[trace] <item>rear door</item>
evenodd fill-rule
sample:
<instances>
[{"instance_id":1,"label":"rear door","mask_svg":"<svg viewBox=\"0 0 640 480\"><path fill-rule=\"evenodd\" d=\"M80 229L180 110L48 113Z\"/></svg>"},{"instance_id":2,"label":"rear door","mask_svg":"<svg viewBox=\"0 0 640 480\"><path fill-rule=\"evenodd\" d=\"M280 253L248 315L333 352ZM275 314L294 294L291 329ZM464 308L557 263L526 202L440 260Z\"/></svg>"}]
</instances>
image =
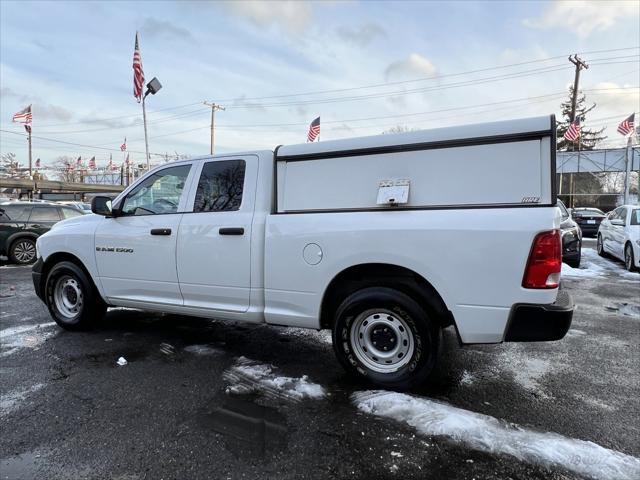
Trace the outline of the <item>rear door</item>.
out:
<instances>
[{"instance_id":1,"label":"rear door","mask_svg":"<svg viewBox=\"0 0 640 480\"><path fill-rule=\"evenodd\" d=\"M258 158L253 155L202 162L193 198L192 213L185 213L180 226L177 242L177 261L178 275L185 306L204 308L211 310L233 312L246 312L250 305L251 270L251 235L258 167Z\"/></svg>"},{"instance_id":2,"label":"rear door","mask_svg":"<svg viewBox=\"0 0 640 480\"><path fill-rule=\"evenodd\" d=\"M623 207L619 207L616 211L615 219L621 221L623 225L610 225L611 249L613 254L619 258L624 259L624 249L625 229L624 225L627 221L627 209Z\"/></svg>"},{"instance_id":3,"label":"rear door","mask_svg":"<svg viewBox=\"0 0 640 480\"><path fill-rule=\"evenodd\" d=\"M26 227L26 229L35 233L39 236L50 230L53 225L62 219L58 207L51 205L34 205L31 211Z\"/></svg>"},{"instance_id":4,"label":"rear door","mask_svg":"<svg viewBox=\"0 0 640 480\"><path fill-rule=\"evenodd\" d=\"M95 254L100 280L107 297L121 303L134 302L138 304L151 303L158 304L181 305L182 301L177 279L175 250L178 229L186 203L187 193L185 185L189 185L193 174L192 163L181 163L157 171L138 182L115 207L122 211L114 218L105 218L96 229L95 240Z\"/></svg>"}]
</instances>

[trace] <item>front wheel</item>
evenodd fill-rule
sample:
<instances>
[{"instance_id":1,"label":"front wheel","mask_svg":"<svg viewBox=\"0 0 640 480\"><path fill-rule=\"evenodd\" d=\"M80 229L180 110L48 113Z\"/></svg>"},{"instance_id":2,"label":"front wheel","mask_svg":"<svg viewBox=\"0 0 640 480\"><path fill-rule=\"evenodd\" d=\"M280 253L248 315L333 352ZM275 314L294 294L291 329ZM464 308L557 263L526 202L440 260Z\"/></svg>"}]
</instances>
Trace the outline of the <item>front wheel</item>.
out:
<instances>
[{"instance_id":1,"label":"front wheel","mask_svg":"<svg viewBox=\"0 0 640 480\"><path fill-rule=\"evenodd\" d=\"M370 287L358 291L346 298L337 310L333 331L333 344L338 360L351 373L362 376L380 387L404 390L418 386L425 381L435 366L439 344L439 328L435 322L413 298L395 289L384 287Z\"/></svg>"},{"instance_id":2,"label":"front wheel","mask_svg":"<svg viewBox=\"0 0 640 480\"><path fill-rule=\"evenodd\" d=\"M605 251L604 251L602 235L598 233L597 237L596 248L598 255L603 256L604 258L605 254Z\"/></svg>"},{"instance_id":3,"label":"front wheel","mask_svg":"<svg viewBox=\"0 0 640 480\"><path fill-rule=\"evenodd\" d=\"M92 282L81 268L72 262L64 261L54 265L47 276L45 287L45 300L50 313L58 325L68 330L80 330L89 328L94 322L102 317L106 311L106 305L98 294Z\"/></svg>"},{"instance_id":4,"label":"front wheel","mask_svg":"<svg viewBox=\"0 0 640 480\"><path fill-rule=\"evenodd\" d=\"M624 257L625 265L626 269L631 272L636 270L635 264L635 260L632 245L628 243L625 247L625 253Z\"/></svg>"},{"instance_id":5,"label":"front wheel","mask_svg":"<svg viewBox=\"0 0 640 480\"><path fill-rule=\"evenodd\" d=\"M21 238L14 241L10 247L9 256L10 260L15 264L24 265L32 263L36 260L36 245L35 240L28 238Z\"/></svg>"}]
</instances>

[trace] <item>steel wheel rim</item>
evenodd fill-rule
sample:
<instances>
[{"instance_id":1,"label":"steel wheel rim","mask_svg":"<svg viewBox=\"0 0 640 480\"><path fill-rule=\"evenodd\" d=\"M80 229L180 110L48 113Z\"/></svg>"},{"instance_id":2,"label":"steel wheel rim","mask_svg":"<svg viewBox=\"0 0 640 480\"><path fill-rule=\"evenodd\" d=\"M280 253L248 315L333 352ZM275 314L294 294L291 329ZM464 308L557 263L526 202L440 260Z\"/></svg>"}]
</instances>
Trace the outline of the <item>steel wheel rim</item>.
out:
<instances>
[{"instance_id":1,"label":"steel wheel rim","mask_svg":"<svg viewBox=\"0 0 640 480\"><path fill-rule=\"evenodd\" d=\"M15 257L19 262L23 263L27 263L33 260L36 253L35 249L35 245L31 242L27 241L19 241L14 248L13 252Z\"/></svg>"},{"instance_id":2,"label":"steel wheel rim","mask_svg":"<svg viewBox=\"0 0 640 480\"><path fill-rule=\"evenodd\" d=\"M411 360L415 347L414 334L406 321L390 310L382 309L370 309L357 316L351 326L350 333L350 342L353 352L360 362L373 371L380 373L393 373L408 364Z\"/></svg>"},{"instance_id":3,"label":"steel wheel rim","mask_svg":"<svg viewBox=\"0 0 640 480\"><path fill-rule=\"evenodd\" d=\"M69 320L73 320L81 313L83 305L83 294L80 285L76 279L68 275L63 275L55 283L53 295L55 305L58 312L64 317Z\"/></svg>"}]
</instances>

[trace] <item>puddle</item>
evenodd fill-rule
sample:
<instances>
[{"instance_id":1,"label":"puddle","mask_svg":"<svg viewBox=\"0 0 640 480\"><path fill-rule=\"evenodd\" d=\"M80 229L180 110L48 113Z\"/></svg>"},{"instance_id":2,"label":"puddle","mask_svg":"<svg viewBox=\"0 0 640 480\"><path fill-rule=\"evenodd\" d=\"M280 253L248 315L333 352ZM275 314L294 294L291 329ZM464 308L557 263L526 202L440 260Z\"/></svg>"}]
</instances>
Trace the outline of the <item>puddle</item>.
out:
<instances>
[{"instance_id":1,"label":"puddle","mask_svg":"<svg viewBox=\"0 0 640 480\"><path fill-rule=\"evenodd\" d=\"M245 400L235 398L226 400L224 404L201 417L201 425L222 435L227 449L237 457L250 458L264 458L272 456L286 448L287 442L287 430L285 418L275 409L259 405Z\"/></svg>"},{"instance_id":2,"label":"puddle","mask_svg":"<svg viewBox=\"0 0 640 480\"><path fill-rule=\"evenodd\" d=\"M640 320L640 306L626 303L619 303L615 304L609 305L604 306L605 310L615 312L620 315L633 317Z\"/></svg>"},{"instance_id":3,"label":"puddle","mask_svg":"<svg viewBox=\"0 0 640 480\"><path fill-rule=\"evenodd\" d=\"M42 461L40 454L33 452L27 452L22 454L10 457L0 459L0 479L5 480L30 480L38 477L37 473Z\"/></svg>"}]
</instances>

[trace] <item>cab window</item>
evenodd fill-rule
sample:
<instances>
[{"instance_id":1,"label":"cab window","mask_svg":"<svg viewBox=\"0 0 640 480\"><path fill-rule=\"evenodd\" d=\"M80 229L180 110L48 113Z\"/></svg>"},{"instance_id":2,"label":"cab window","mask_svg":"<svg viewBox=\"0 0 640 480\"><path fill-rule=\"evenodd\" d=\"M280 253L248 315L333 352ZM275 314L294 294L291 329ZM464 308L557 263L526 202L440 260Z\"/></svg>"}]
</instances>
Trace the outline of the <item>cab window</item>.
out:
<instances>
[{"instance_id":1,"label":"cab window","mask_svg":"<svg viewBox=\"0 0 640 480\"><path fill-rule=\"evenodd\" d=\"M127 194L122 204L121 213L124 215L151 215L177 213L180 200L191 165L180 165L161 170L148 177Z\"/></svg>"},{"instance_id":2,"label":"cab window","mask_svg":"<svg viewBox=\"0 0 640 480\"><path fill-rule=\"evenodd\" d=\"M245 172L246 165L244 160L231 160L227 161L220 161L208 162L204 164L199 181L194 204L194 212L209 212L232 211L239 210L242 201Z\"/></svg>"}]
</instances>

